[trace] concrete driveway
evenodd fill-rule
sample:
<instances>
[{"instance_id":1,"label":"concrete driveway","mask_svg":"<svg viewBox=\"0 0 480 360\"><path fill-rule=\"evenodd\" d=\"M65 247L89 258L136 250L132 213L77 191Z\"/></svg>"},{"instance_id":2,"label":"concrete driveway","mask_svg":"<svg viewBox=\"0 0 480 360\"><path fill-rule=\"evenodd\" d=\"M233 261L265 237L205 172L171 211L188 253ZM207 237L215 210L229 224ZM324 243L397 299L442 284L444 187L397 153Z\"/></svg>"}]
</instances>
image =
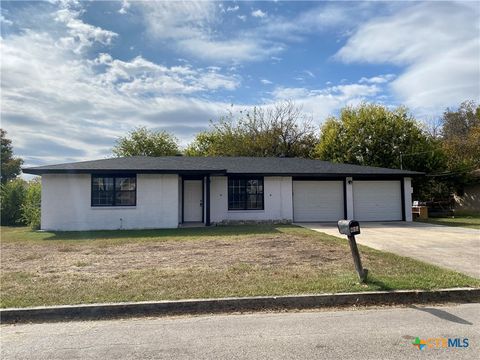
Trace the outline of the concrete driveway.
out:
<instances>
[{"instance_id":1,"label":"concrete driveway","mask_svg":"<svg viewBox=\"0 0 480 360\"><path fill-rule=\"evenodd\" d=\"M480 279L480 230L412 222L362 222L361 227L361 234L356 236L358 243L377 249L413 258L458 271ZM345 238L338 233L336 223L296 223L300 226L328 234Z\"/></svg>"}]
</instances>

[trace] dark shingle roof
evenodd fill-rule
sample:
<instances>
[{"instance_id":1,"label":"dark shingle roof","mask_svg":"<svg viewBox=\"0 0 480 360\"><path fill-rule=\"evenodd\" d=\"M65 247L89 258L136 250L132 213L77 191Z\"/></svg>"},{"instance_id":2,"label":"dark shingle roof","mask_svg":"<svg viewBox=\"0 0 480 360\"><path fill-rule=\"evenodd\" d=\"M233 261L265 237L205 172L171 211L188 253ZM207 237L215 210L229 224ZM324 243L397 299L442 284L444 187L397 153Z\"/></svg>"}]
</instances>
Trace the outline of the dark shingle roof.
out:
<instances>
[{"instance_id":1,"label":"dark shingle roof","mask_svg":"<svg viewBox=\"0 0 480 360\"><path fill-rule=\"evenodd\" d=\"M345 176L349 175L356 176L406 176L421 175L421 173L396 169L392 169L345 164L330 163L326 161L296 158L250 157L189 157L177 156L157 157L135 156L134 157L112 158L108 159L24 168L22 172L39 175L49 173L90 173L113 172L166 173L193 174L247 174L270 175L317 176Z\"/></svg>"}]
</instances>

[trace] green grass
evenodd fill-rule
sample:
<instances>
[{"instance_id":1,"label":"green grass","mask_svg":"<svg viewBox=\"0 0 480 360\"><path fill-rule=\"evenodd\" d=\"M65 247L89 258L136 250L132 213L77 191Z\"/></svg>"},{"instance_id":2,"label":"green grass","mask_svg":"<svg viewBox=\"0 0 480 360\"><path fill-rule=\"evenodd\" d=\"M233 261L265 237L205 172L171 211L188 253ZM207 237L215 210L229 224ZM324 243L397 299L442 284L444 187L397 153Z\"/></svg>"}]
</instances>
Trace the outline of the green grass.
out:
<instances>
[{"instance_id":1,"label":"green grass","mask_svg":"<svg viewBox=\"0 0 480 360\"><path fill-rule=\"evenodd\" d=\"M72 244L90 242L95 242L95 245L117 245L135 241L135 242L146 241L169 241L173 240L180 241L193 241L208 238L220 237L225 238L264 234L280 233L282 228L298 228L290 225L281 225L277 226L264 224L266 225L247 225L187 228L152 230L117 230L95 231L68 231L64 232L36 231L31 231L27 228L23 227L1 227L1 241L6 243L15 242L22 243L27 242L51 242L67 244Z\"/></svg>"},{"instance_id":2,"label":"green grass","mask_svg":"<svg viewBox=\"0 0 480 360\"><path fill-rule=\"evenodd\" d=\"M369 270L368 284L359 285L346 240L294 226L282 225L260 225L256 226L233 226L192 229L129 231L109 231L73 233L33 232L25 228L1 228L2 247L8 248L11 253L22 253L22 249L48 253L60 252L60 257L82 253L84 257L62 271L49 272L49 257L19 256L20 260L4 258L2 250L2 263L25 261L19 271L5 271L2 264L1 281L1 307L20 307L44 305L198 298L209 298L235 296L277 295L402 289L433 289L455 287L480 287L480 280L452 271L412 259L360 246L362 261ZM241 247L244 242L266 237L279 241L286 238L305 248L305 259L309 259L314 253L331 254L331 259L315 265L308 263L285 263L280 266L262 265L258 262L248 262L249 258L240 258L223 267L211 267L206 264L191 266L166 267L158 266L105 273L85 270L97 266L94 260L90 261L86 253L114 255L120 243L126 246L154 245L166 241L170 247L188 241L196 242L221 240L233 246ZM31 268L31 262L41 262L40 270ZM228 257L230 253L226 250L220 256ZM277 253L273 244L271 257Z\"/></svg>"},{"instance_id":3,"label":"green grass","mask_svg":"<svg viewBox=\"0 0 480 360\"><path fill-rule=\"evenodd\" d=\"M419 220L417 221L425 222L433 224L449 226L466 227L464 228L480 229L480 213L472 214L459 214L452 218L431 218L424 220Z\"/></svg>"}]
</instances>

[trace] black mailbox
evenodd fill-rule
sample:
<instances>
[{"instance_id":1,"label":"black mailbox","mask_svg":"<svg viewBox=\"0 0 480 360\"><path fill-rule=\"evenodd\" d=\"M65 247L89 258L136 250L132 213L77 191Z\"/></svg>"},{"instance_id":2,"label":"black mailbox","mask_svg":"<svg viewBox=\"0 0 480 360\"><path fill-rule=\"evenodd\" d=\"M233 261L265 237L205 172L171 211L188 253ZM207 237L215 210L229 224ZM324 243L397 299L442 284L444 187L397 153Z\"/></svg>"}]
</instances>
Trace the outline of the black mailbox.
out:
<instances>
[{"instance_id":1,"label":"black mailbox","mask_svg":"<svg viewBox=\"0 0 480 360\"><path fill-rule=\"evenodd\" d=\"M349 236L352 236L360 234L360 226L358 221L352 220L339 220L338 223L338 229L340 233L341 234Z\"/></svg>"},{"instance_id":2,"label":"black mailbox","mask_svg":"<svg viewBox=\"0 0 480 360\"><path fill-rule=\"evenodd\" d=\"M363 268L362 265L360 256L356 242L355 235L360 234L360 226L358 221L352 220L339 220L337 226L338 224L338 229L341 234L347 235L354 262L355 267L361 282L366 282L368 270Z\"/></svg>"}]
</instances>

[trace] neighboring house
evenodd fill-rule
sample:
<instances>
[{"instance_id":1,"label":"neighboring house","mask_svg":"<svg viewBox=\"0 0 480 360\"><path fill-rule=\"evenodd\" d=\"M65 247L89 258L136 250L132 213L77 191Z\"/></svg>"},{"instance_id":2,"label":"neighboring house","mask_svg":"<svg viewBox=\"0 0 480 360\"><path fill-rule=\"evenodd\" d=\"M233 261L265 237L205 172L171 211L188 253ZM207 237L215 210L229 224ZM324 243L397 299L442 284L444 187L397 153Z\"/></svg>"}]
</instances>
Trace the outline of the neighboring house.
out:
<instances>
[{"instance_id":1,"label":"neighboring house","mask_svg":"<svg viewBox=\"0 0 480 360\"><path fill-rule=\"evenodd\" d=\"M422 173L392 169L333 163L323 161L294 158L209 157L136 157L118 158L27 168L23 172L42 176L41 230L79 230L157 228L175 228L184 223L201 222L207 224L234 221L274 221L323 222L354 218L360 221L411 221L411 177Z\"/></svg>"},{"instance_id":2,"label":"neighboring house","mask_svg":"<svg viewBox=\"0 0 480 360\"><path fill-rule=\"evenodd\" d=\"M480 168L470 173L474 181L470 184L464 187L462 193L454 195L455 203L455 210L465 211L470 212L480 212Z\"/></svg>"}]
</instances>

